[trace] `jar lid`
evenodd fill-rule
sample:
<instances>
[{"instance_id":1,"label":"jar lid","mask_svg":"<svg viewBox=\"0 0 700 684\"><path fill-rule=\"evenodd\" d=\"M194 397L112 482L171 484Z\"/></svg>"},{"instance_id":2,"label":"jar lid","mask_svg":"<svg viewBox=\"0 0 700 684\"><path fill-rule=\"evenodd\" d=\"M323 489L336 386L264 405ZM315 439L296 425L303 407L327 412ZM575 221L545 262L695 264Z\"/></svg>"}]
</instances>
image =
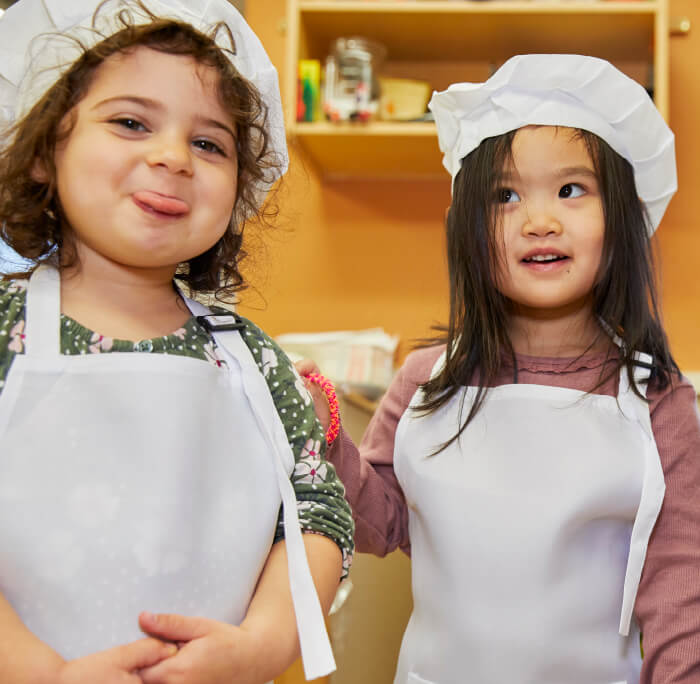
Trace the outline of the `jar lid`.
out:
<instances>
[{"instance_id":1,"label":"jar lid","mask_svg":"<svg viewBox=\"0 0 700 684\"><path fill-rule=\"evenodd\" d=\"M333 41L332 47L332 51L339 59L346 58L353 58L363 60L379 62L385 58L387 51L383 45L370 39L358 36L340 37Z\"/></svg>"}]
</instances>

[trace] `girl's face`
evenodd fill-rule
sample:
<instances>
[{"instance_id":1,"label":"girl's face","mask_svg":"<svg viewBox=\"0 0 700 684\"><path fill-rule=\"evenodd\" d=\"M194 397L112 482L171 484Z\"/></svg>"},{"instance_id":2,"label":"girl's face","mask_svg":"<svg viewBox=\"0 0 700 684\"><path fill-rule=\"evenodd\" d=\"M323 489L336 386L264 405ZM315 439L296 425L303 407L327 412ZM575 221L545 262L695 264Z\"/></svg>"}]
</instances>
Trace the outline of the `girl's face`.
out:
<instances>
[{"instance_id":1,"label":"girl's face","mask_svg":"<svg viewBox=\"0 0 700 684\"><path fill-rule=\"evenodd\" d=\"M141 46L130 53L111 56L96 71L87 94L67 117L75 116L75 124L66 140L58 144L55 156L58 195L67 220L75 236L81 264L110 262L120 266L162 270L170 275L177 265L210 249L227 230L236 199L237 169L235 126L217 98L218 74L214 68L201 65L189 57L166 54Z\"/></svg>"},{"instance_id":2,"label":"girl's face","mask_svg":"<svg viewBox=\"0 0 700 684\"><path fill-rule=\"evenodd\" d=\"M591 314L592 293L601 261L605 228L604 212L598 180L585 143L571 128L545 126L529 126L519 130L514 137L512 147L512 161L504 168L498 185L497 199L503 212L496 244L501 244L497 285L500 292L515 304L519 315L549 318L581 311L586 316Z\"/></svg>"}]
</instances>

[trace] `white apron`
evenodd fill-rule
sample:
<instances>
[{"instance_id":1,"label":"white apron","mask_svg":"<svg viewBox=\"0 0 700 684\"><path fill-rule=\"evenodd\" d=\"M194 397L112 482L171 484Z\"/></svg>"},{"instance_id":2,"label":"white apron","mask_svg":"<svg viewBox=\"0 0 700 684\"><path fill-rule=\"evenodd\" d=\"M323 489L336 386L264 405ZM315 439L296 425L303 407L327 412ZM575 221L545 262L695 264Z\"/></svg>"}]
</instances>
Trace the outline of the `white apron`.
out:
<instances>
[{"instance_id":1,"label":"white apron","mask_svg":"<svg viewBox=\"0 0 700 684\"><path fill-rule=\"evenodd\" d=\"M423 418L408 409L400 421L396 435L394 466L409 508L414 608L402 645L394 684L637 684L641 665L638 627L630 622L648 541L662 503L665 487L647 404L633 394L623 368L618 397L587 395L581 391L546 386L515 384L490 389L484 404L460 439L435 456L428 456L457 431L459 405L466 392L465 410L473 399L477 388L466 388L437 412ZM638 382L648 377L648 371L640 367ZM417 405L422 399L419 389L410 405Z\"/></svg>"},{"instance_id":2,"label":"white apron","mask_svg":"<svg viewBox=\"0 0 700 684\"><path fill-rule=\"evenodd\" d=\"M265 381L238 331L213 332L229 366L228 373L198 359L162 354L116 353L67 356L59 353L60 285L57 270L42 266L28 281L25 354L16 356L0 398L0 589L30 630L68 660L141 638L136 616L143 610L207 617L238 625L242 621L271 546L282 499L291 584L307 677L318 677L335 669L319 603L309 571L297 517L295 496L289 477L295 461ZM210 313L195 301L187 301L194 314Z\"/></svg>"}]
</instances>

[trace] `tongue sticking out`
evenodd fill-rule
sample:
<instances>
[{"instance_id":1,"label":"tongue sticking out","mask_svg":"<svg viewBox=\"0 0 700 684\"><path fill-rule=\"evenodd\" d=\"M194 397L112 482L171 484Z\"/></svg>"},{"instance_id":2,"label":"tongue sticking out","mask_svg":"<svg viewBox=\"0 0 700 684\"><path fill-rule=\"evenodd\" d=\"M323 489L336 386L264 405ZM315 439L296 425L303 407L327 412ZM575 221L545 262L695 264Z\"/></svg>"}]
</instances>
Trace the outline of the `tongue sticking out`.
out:
<instances>
[{"instance_id":1,"label":"tongue sticking out","mask_svg":"<svg viewBox=\"0 0 700 684\"><path fill-rule=\"evenodd\" d=\"M139 191L134 193L132 197L136 203L144 209L175 216L184 214L188 212L189 208L188 204L181 200L150 191Z\"/></svg>"}]
</instances>

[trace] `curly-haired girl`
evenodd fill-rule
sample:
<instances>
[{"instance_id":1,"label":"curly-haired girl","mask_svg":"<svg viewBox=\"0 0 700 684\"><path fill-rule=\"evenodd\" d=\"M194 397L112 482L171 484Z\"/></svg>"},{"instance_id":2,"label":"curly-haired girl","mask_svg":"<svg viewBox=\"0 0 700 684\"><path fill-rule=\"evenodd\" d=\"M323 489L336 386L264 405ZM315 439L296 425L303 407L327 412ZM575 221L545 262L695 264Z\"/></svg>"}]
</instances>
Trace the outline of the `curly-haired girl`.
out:
<instances>
[{"instance_id":1,"label":"curly-haired girl","mask_svg":"<svg viewBox=\"0 0 700 684\"><path fill-rule=\"evenodd\" d=\"M243 227L252 219L266 219L262 202L287 163L276 73L257 38L229 2L50 0L40 3L22 0L0 19L0 111L6 124L0 156L0 220L3 240L35 267L0 283L0 633L0 680L5 681L86 682L266 682L284 669L301 649L309 678L334 668L322 618L352 552L352 522L339 480L323 459L325 442L310 399L286 357L256 326L224 309L210 310L182 293L228 299L245 284L240 273ZM323 477L307 482L310 463Z\"/></svg>"}]
</instances>

